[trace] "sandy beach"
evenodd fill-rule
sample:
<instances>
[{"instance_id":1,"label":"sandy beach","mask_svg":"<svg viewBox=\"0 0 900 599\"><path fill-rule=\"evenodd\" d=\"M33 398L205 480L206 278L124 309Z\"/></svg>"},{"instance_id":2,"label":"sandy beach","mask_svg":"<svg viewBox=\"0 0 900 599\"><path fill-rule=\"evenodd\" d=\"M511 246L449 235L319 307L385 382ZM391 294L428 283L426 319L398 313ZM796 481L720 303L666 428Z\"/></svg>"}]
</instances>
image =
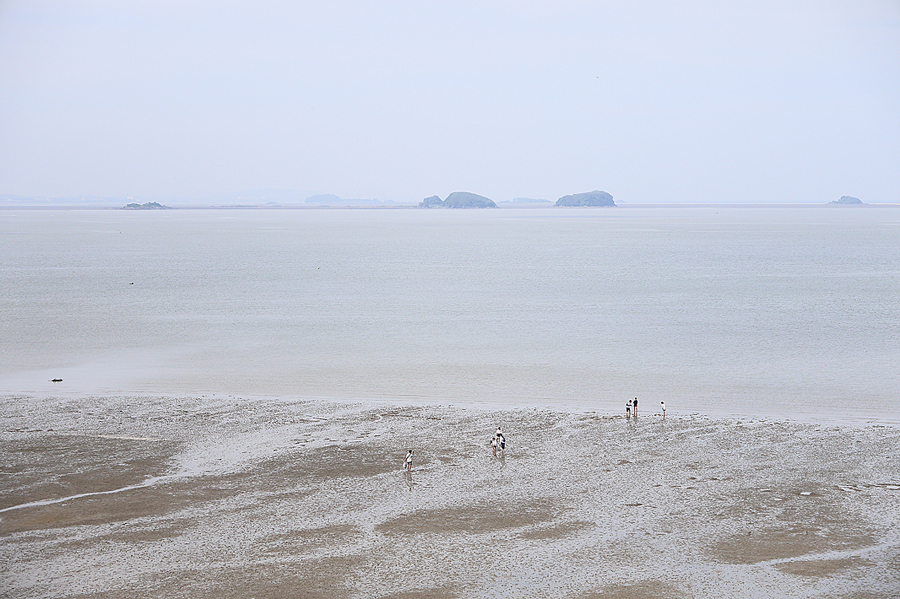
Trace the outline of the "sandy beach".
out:
<instances>
[{"instance_id":1,"label":"sandy beach","mask_svg":"<svg viewBox=\"0 0 900 599\"><path fill-rule=\"evenodd\" d=\"M885 425L841 426L786 421L658 414L645 405L636 419L617 414L429 405L425 406L219 397L138 397L40 398L2 397L0 500L0 596L21 598L256 597L442 599L470 597L524 598L791 597L900 597L900 428ZM493 456L488 441L499 424L509 442L503 456ZM410 475L403 471L402 460L411 447L415 458Z\"/></svg>"}]
</instances>

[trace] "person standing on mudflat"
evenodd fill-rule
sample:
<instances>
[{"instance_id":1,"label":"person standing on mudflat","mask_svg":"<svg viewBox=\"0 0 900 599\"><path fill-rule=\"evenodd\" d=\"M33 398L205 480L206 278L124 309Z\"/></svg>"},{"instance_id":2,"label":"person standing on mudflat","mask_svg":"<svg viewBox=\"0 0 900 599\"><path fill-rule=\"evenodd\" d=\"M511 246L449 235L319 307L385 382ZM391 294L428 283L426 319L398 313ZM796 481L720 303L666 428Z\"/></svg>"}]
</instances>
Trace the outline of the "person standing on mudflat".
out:
<instances>
[{"instance_id":1,"label":"person standing on mudflat","mask_svg":"<svg viewBox=\"0 0 900 599\"><path fill-rule=\"evenodd\" d=\"M634 415L637 416L638 406L638 399L637 397L632 401L633 411Z\"/></svg>"},{"instance_id":2,"label":"person standing on mudflat","mask_svg":"<svg viewBox=\"0 0 900 599\"><path fill-rule=\"evenodd\" d=\"M665 418L666 413L666 409L664 401L662 401L660 402L663 418Z\"/></svg>"},{"instance_id":3,"label":"person standing on mudflat","mask_svg":"<svg viewBox=\"0 0 900 599\"><path fill-rule=\"evenodd\" d=\"M409 449L405 459L404 465L407 472L411 472L413 450Z\"/></svg>"}]
</instances>

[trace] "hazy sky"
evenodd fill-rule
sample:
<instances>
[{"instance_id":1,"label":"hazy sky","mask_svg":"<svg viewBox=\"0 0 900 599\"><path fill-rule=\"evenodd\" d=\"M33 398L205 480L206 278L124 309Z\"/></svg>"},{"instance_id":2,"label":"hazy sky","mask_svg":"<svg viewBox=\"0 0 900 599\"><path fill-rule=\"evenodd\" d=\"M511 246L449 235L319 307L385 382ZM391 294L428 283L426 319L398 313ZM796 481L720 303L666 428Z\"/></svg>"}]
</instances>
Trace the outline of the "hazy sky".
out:
<instances>
[{"instance_id":1,"label":"hazy sky","mask_svg":"<svg viewBox=\"0 0 900 599\"><path fill-rule=\"evenodd\" d=\"M554 200L565 194L596 189L612 192L617 202L827 202L849 194L868 202L900 202L900 0L795 1L791 0L576 2L473 1L301 2L0 0L0 193L62 197L80 195L204 198L209 194L268 188L407 202L464 189L501 201L521 196Z\"/></svg>"}]
</instances>

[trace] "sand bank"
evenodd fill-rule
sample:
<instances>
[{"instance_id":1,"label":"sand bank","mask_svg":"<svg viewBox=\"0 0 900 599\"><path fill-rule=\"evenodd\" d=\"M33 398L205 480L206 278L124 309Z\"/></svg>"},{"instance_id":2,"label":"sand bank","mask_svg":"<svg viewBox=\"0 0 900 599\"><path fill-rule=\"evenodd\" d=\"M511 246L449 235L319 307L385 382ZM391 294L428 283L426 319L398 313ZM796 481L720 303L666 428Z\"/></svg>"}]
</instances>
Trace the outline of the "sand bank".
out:
<instances>
[{"instance_id":1,"label":"sand bank","mask_svg":"<svg viewBox=\"0 0 900 599\"><path fill-rule=\"evenodd\" d=\"M58 399L2 398L4 466L0 480L0 595L12 597L307 597L311 598L602 597L900 597L900 428L882 426L846 427L787 422L642 414L638 417L532 409L484 409L217 398L105 397ZM493 457L487 441L500 423L510 443L503 457ZM406 476L400 466L408 447L416 451L413 472Z\"/></svg>"}]
</instances>

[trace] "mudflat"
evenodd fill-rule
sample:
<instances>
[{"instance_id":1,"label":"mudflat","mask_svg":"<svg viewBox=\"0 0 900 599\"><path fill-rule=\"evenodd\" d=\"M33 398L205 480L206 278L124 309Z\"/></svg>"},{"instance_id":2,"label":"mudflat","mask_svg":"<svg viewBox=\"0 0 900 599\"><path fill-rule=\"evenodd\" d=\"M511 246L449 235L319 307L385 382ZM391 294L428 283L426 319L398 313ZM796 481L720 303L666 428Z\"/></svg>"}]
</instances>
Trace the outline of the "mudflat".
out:
<instances>
[{"instance_id":1,"label":"mudflat","mask_svg":"<svg viewBox=\"0 0 900 599\"><path fill-rule=\"evenodd\" d=\"M900 596L900 430L891 426L831 426L776 420L722 419L642 413L638 417L545 410L209 397L116 397L42 398L2 397L0 496L0 596L26 598L212 597L403 598L513 597L517 598L806 597L874 598ZM504 454L493 456L489 441L499 424L508 442ZM415 450L412 473L404 473L402 463L408 449Z\"/></svg>"}]
</instances>

